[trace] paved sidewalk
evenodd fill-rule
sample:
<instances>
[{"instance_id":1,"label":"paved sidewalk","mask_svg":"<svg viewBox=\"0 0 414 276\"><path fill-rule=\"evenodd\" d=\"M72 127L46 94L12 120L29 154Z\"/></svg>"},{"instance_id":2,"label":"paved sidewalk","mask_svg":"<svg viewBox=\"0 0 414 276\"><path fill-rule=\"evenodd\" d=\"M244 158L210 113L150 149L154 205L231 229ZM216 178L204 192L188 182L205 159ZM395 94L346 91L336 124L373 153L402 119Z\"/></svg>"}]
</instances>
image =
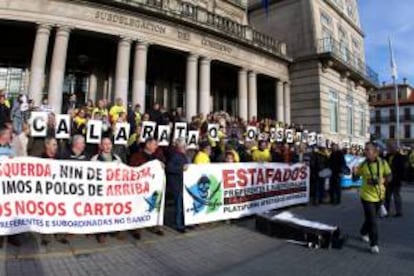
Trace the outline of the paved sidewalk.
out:
<instances>
[{"instance_id":1,"label":"paved sidewalk","mask_svg":"<svg viewBox=\"0 0 414 276\"><path fill-rule=\"evenodd\" d=\"M131 275L307 275L414 275L414 186L404 188L403 195L405 213L403 218L388 218L380 221L380 255L371 255L366 244L359 241L358 232L362 219L362 211L356 190L344 191L343 205L337 206L325 205L317 207L301 207L291 208L294 213L326 223L338 225L351 237L343 250L310 249L265 236L255 231L253 218L244 219L231 224L221 223L206 225L183 235L165 226L166 234L163 238L146 231L142 231L143 240L136 242L132 240L119 241L111 237L106 245L98 245L93 237L73 236L67 246L54 242L46 248L40 246L38 237L27 233L25 238L30 240L21 248L17 249L9 246L1 250L0 257L0 275L120 275L124 276Z\"/></svg>"}]
</instances>

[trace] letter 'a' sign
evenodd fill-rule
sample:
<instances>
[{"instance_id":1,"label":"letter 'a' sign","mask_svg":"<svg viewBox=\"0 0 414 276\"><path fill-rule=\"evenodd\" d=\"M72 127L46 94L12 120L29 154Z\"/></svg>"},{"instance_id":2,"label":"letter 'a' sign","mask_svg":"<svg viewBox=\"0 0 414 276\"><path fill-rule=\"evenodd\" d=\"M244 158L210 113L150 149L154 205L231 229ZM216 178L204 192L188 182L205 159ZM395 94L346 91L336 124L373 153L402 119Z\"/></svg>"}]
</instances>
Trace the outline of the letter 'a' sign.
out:
<instances>
[{"instance_id":1,"label":"letter 'a' sign","mask_svg":"<svg viewBox=\"0 0 414 276\"><path fill-rule=\"evenodd\" d=\"M198 145L199 135L199 131L195 130L190 130L188 133L187 145L187 149L197 149Z\"/></svg>"},{"instance_id":2,"label":"letter 'a' sign","mask_svg":"<svg viewBox=\"0 0 414 276\"><path fill-rule=\"evenodd\" d=\"M158 145L161 146L167 146L169 145L170 137L170 131L171 129L169 125L159 125L158 128Z\"/></svg>"},{"instance_id":3,"label":"letter 'a' sign","mask_svg":"<svg viewBox=\"0 0 414 276\"><path fill-rule=\"evenodd\" d=\"M71 122L70 115L61 114L57 114L56 117L55 131L55 135L56 139L69 139L71 136Z\"/></svg>"},{"instance_id":4,"label":"letter 'a' sign","mask_svg":"<svg viewBox=\"0 0 414 276\"><path fill-rule=\"evenodd\" d=\"M114 140L114 144L119 145L127 145L130 134L130 124L128 123L117 123L115 126Z\"/></svg>"},{"instance_id":5,"label":"letter 'a' sign","mask_svg":"<svg viewBox=\"0 0 414 276\"><path fill-rule=\"evenodd\" d=\"M99 144L101 140L102 134L102 121L100 120L90 120L89 122L88 120L87 127L86 142L92 144Z\"/></svg>"},{"instance_id":6,"label":"letter 'a' sign","mask_svg":"<svg viewBox=\"0 0 414 276\"><path fill-rule=\"evenodd\" d=\"M218 132L219 128L219 125L217 124L208 124L208 135L212 141L218 142L219 140Z\"/></svg>"},{"instance_id":7,"label":"letter 'a' sign","mask_svg":"<svg viewBox=\"0 0 414 276\"><path fill-rule=\"evenodd\" d=\"M30 132L32 137L45 137L47 134L47 126L48 114L45 112L33 112L31 113L30 124Z\"/></svg>"}]
</instances>

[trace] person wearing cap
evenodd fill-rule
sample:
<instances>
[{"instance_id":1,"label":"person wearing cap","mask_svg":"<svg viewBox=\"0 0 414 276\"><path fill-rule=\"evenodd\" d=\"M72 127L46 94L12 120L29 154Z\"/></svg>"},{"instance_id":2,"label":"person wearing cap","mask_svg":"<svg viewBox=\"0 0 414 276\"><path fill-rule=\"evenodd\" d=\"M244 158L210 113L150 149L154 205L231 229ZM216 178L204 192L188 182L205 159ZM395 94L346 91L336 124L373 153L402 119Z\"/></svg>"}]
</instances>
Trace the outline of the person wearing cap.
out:
<instances>
[{"instance_id":1,"label":"person wearing cap","mask_svg":"<svg viewBox=\"0 0 414 276\"><path fill-rule=\"evenodd\" d=\"M199 146L199 150L195 156L194 159L194 164L206 164L210 163L211 148L210 144L206 141L202 141Z\"/></svg>"}]
</instances>

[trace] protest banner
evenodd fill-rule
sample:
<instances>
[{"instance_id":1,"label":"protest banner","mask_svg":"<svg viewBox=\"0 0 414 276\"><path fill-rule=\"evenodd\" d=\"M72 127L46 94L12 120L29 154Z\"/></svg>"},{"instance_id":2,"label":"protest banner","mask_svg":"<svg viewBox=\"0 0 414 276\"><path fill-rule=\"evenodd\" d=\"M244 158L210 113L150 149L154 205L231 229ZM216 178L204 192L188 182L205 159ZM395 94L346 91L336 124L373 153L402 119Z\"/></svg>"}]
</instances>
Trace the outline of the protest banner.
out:
<instances>
[{"instance_id":1,"label":"protest banner","mask_svg":"<svg viewBox=\"0 0 414 276\"><path fill-rule=\"evenodd\" d=\"M183 196L185 225L190 225L222 220L238 218L296 204L308 203L309 195L309 167L303 164L290 165L279 163L218 163L208 164L190 165L184 173L184 186Z\"/></svg>"},{"instance_id":2,"label":"protest banner","mask_svg":"<svg viewBox=\"0 0 414 276\"><path fill-rule=\"evenodd\" d=\"M348 174L341 175L340 184L341 182L341 187L346 188L354 187L358 187L362 185L362 178L354 179L352 177L352 173ZM345 157L346 165L351 173L353 169L353 168L358 166L364 162L365 161L365 157L364 156L360 156L348 154L345 154L344 159Z\"/></svg>"},{"instance_id":3,"label":"protest banner","mask_svg":"<svg viewBox=\"0 0 414 276\"><path fill-rule=\"evenodd\" d=\"M2 199L0 203L0 235L8 235L27 231L43 233L86 233L109 232L163 225L165 186L165 175L161 163L157 161L151 161L139 167L129 167L121 163L97 162L82 162L44 159L24 157L24 158L0 159L0 193Z\"/></svg>"}]
</instances>

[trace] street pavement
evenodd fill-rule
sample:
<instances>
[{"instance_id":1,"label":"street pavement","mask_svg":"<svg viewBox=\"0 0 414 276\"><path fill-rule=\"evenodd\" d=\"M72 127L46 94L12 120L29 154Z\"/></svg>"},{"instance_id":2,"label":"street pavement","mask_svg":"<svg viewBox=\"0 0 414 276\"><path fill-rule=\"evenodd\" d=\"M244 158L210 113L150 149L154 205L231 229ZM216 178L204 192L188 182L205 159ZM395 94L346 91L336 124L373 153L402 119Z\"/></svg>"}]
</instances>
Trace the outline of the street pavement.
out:
<instances>
[{"instance_id":1,"label":"street pavement","mask_svg":"<svg viewBox=\"0 0 414 276\"><path fill-rule=\"evenodd\" d=\"M162 238L148 231L142 231L142 240L137 242L129 238L123 242L111 237L105 245L98 245L93 236L71 236L69 244L65 245L55 242L46 247L40 246L38 235L24 234L25 243L20 249L5 244L0 254L0 275L120 275L124 276L133 275L307 275L414 275L414 185L403 189L404 217L382 219L379 224L380 246L380 254L376 255L369 254L368 245L359 240L359 230L363 217L361 206L356 189L344 191L342 204L337 206L327 205L315 206L299 206L289 209L294 213L310 219L338 226L350 237L343 249L310 249L258 233L255 229L255 221L253 217L227 223L223 222L203 225L185 234L179 234L169 227L164 227L166 233ZM170 224L169 217L166 223Z\"/></svg>"}]
</instances>

